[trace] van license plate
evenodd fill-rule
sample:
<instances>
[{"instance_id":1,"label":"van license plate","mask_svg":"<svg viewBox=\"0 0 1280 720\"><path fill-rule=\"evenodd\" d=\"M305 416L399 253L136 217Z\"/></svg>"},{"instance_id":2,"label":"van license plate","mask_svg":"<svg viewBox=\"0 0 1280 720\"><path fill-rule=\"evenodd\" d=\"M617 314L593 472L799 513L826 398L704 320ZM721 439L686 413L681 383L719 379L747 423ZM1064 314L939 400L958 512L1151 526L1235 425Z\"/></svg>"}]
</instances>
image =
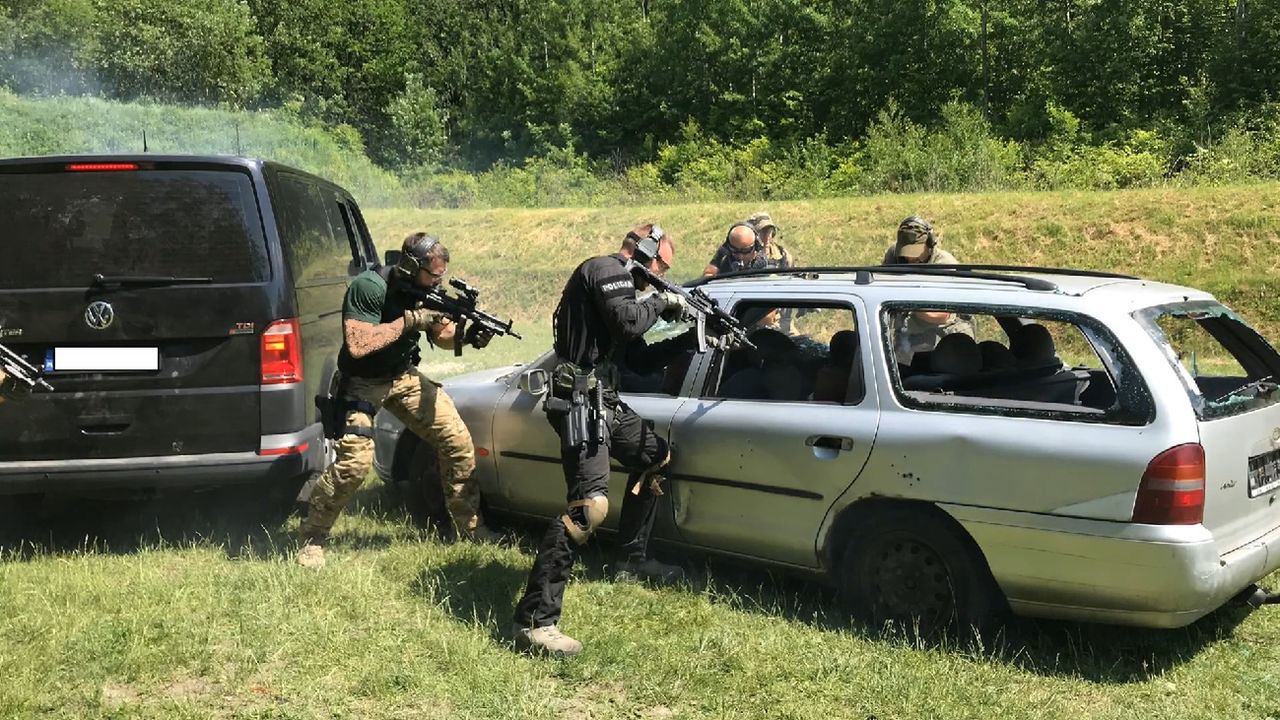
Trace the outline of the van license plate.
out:
<instances>
[{"instance_id":1,"label":"van license plate","mask_svg":"<svg viewBox=\"0 0 1280 720\"><path fill-rule=\"evenodd\" d=\"M1280 487L1280 449L1249 458L1248 479L1248 487L1249 497L1256 497Z\"/></svg>"},{"instance_id":2,"label":"van license plate","mask_svg":"<svg viewBox=\"0 0 1280 720\"><path fill-rule=\"evenodd\" d=\"M77 371L84 372L148 371L159 371L158 347L55 347L52 353L52 371L57 372Z\"/></svg>"}]
</instances>

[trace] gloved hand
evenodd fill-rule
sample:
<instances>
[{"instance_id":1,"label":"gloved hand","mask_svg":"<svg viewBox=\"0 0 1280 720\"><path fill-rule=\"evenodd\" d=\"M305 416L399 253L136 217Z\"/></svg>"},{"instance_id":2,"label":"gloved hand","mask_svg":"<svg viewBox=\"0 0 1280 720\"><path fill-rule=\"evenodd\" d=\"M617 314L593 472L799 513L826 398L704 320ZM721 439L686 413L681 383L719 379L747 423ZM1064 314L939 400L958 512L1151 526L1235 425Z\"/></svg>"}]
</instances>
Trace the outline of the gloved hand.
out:
<instances>
[{"instance_id":1,"label":"gloved hand","mask_svg":"<svg viewBox=\"0 0 1280 720\"><path fill-rule=\"evenodd\" d=\"M664 308L659 315L664 319L670 322L675 322L683 318L686 313L688 307L686 298L682 295L678 293L670 291L659 293L665 304Z\"/></svg>"},{"instance_id":2,"label":"gloved hand","mask_svg":"<svg viewBox=\"0 0 1280 720\"><path fill-rule=\"evenodd\" d=\"M487 346L494 336L493 331L480 325L471 325L467 330L465 335L464 342L476 349L481 349Z\"/></svg>"},{"instance_id":3,"label":"gloved hand","mask_svg":"<svg viewBox=\"0 0 1280 720\"><path fill-rule=\"evenodd\" d=\"M439 317L438 313L425 308L405 310L403 318L406 332L417 331L427 331L431 326L439 321Z\"/></svg>"}]
</instances>

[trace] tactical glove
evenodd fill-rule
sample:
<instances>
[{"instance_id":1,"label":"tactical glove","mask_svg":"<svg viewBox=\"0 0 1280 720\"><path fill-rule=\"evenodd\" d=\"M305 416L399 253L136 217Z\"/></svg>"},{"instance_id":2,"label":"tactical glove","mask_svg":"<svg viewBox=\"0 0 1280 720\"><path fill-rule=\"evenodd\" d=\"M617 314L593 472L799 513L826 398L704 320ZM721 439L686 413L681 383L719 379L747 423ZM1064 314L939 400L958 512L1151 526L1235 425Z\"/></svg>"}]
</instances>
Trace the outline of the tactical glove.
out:
<instances>
[{"instance_id":1,"label":"tactical glove","mask_svg":"<svg viewBox=\"0 0 1280 720\"><path fill-rule=\"evenodd\" d=\"M418 331L426 331L434 324L439 322L440 318L437 312L424 308L405 310L404 317L405 332Z\"/></svg>"},{"instance_id":2,"label":"tactical glove","mask_svg":"<svg viewBox=\"0 0 1280 720\"><path fill-rule=\"evenodd\" d=\"M663 319L673 323L683 318L686 313L688 307L686 298L681 294L671 291L667 291L660 294L664 302L664 308L660 314Z\"/></svg>"},{"instance_id":3,"label":"tactical glove","mask_svg":"<svg viewBox=\"0 0 1280 720\"><path fill-rule=\"evenodd\" d=\"M467 330L465 335L464 342L476 349L481 349L487 346L494 336L493 331L481 325L471 325Z\"/></svg>"}]
</instances>

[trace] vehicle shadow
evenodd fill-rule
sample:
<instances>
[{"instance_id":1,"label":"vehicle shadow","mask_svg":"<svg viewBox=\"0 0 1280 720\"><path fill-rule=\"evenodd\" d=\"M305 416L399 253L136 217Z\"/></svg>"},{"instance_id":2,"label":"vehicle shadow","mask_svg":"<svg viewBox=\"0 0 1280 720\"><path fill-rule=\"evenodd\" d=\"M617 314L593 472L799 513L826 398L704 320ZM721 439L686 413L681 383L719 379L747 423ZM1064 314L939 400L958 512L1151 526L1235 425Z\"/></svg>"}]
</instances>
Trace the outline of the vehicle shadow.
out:
<instances>
[{"instance_id":1,"label":"vehicle shadow","mask_svg":"<svg viewBox=\"0 0 1280 720\"><path fill-rule=\"evenodd\" d=\"M1011 617L1001 627L980 635L975 632L922 638L904 628L874 628L853 620L843 608L833 588L819 581L784 573L775 573L716 559L706 560L690 584L691 589L743 612L782 617L822 629L855 634L866 639L964 655L980 661L1004 663L1041 675L1085 678L1094 682L1118 684L1144 682L1192 659L1207 646L1230 638L1236 627L1248 617L1250 610L1236 606L1226 606L1185 628L1163 630Z\"/></svg>"},{"instance_id":2,"label":"vehicle shadow","mask_svg":"<svg viewBox=\"0 0 1280 720\"><path fill-rule=\"evenodd\" d=\"M41 499L0 497L0 560L14 563L49 555L89 552L124 556L148 549L182 547L215 547L231 558L263 560L291 557L298 544L286 504L263 505L261 497L248 490L223 488L209 491L175 491L153 495L113 495L99 496L60 494ZM401 512L393 491L379 485L359 491L349 511L396 519ZM350 535L340 534L334 540L344 548L367 549L390 546L394 538L386 532L363 532Z\"/></svg>"},{"instance_id":3,"label":"vehicle shadow","mask_svg":"<svg viewBox=\"0 0 1280 720\"><path fill-rule=\"evenodd\" d=\"M981 662L1003 663L1044 676L1081 678L1100 683L1123 684L1143 682L1184 664L1212 644L1229 639L1250 611L1242 607L1227 606L1185 628L1170 630L1146 629L1060 621L1011 618L1001 627L983 634L919 637L904 628L876 628L857 622L848 615L832 587L818 580L786 572L773 572L722 558L701 557L684 562L690 576L676 591L694 592L736 611L798 622L826 631L848 633L875 642L949 652ZM414 581L412 591L443 607L459 621L485 626L494 642L510 642L508 618L527 578L527 570L497 561L461 557L441 566L424 570ZM615 546L607 536L589 546L576 564L573 577L595 581L612 579ZM526 555L535 552L546 523L506 522L506 527L515 531L515 543Z\"/></svg>"}]
</instances>

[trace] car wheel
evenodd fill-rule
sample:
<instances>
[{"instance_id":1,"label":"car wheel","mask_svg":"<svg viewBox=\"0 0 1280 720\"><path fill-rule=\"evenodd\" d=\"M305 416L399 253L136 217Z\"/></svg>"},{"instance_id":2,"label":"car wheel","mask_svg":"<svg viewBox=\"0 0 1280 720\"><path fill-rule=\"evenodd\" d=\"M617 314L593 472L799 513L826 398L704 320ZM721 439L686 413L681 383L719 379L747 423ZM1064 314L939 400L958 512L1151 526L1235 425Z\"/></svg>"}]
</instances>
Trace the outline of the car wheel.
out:
<instances>
[{"instance_id":1,"label":"car wheel","mask_svg":"<svg viewBox=\"0 0 1280 720\"><path fill-rule=\"evenodd\" d=\"M424 528L434 528L441 537L451 537L454 531L445 505L443 490L440 480L437 453L433 447L414 434L406 431L400 436L394 458L391 476L402 492L406 508L417 525Z\"/></svg>"},{"instance_id":2,"label":"car wheel","mask_svg":"<svg viewBox=\"0 0 1280 720\"><path fill-rule=\"evenodd\" d=\"M947 630L988 630L1002 616L1005 602L979 550L950 517L934 511L898 507L879 510L867 516L851 532L841 559L840 590L853 615L877 628L891 624L926 637Z\"/></svg>"}]
</instances>

